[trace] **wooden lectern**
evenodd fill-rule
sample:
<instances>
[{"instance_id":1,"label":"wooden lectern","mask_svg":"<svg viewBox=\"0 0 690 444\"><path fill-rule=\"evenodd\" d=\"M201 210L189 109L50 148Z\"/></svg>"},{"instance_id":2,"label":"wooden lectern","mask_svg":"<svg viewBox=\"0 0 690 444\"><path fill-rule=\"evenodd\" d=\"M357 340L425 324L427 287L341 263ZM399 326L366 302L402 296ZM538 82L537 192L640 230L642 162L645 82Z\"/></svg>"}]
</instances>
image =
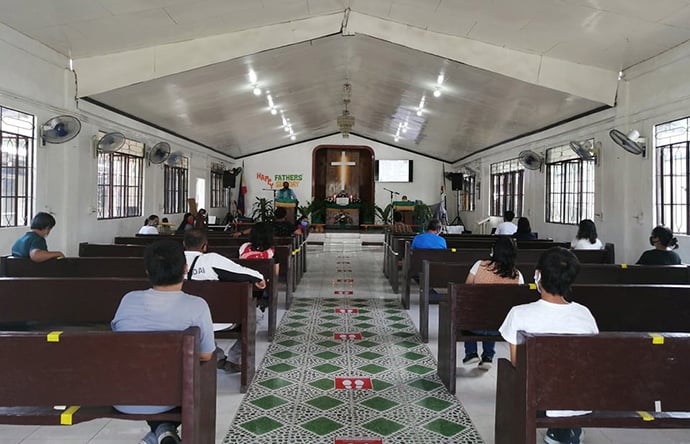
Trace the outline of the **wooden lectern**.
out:
<instances>
[{"instance_id":1,"label":"wooden lectern","mask_svg":"<svg viewBox=\"0 0 690 444\"><path fill-rule=\"evenodd\" d=\"M292 200L282 199L280 200L276 199L274 204L275 208L283 207L287 212L286 217L286 221L292 223L296 223L296 214L297 200Z\"/></svg>"},{"instance_id":2,"label":"wooden lectern","mask_svg":"<svg viewBox=\"0 0 690 444\"><path fill-rule=\"evenodd\" d=\"M401 213L403 218L402 222L408 225L413 225L413 214L415 205L414 202L406 201L394 201L393 204L393 210Z\"/></svg>"}]
</instances>

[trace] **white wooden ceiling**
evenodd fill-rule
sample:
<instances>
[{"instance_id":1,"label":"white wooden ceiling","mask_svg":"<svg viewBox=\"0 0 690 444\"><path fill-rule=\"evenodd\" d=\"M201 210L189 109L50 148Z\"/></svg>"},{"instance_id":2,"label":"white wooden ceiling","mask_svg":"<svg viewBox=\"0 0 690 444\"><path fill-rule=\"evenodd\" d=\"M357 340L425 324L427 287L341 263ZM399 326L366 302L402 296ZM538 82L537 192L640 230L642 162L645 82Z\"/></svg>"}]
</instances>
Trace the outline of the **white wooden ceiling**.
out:
<instances>
[{"instance_id":1,"label":"white wooden ceiling","mask_svg":"<svg viewBox=\"0 0 690 444\"><path fill-rule=\"evenodd\" d=\"M690 40L690 0L189 0L0 0L0 22L74 59L84 91L93 99L235 157L338 132L336 120L342 109L342 83L352 83L352 110L357 134L449 161L457 160L476 151L614 102L617 72ZM265 89L290 118L297 139L293 142L280 133L280 119L268 112ZM265 94L254 97L246 75L249 67L256 71ZM440 98L431 96L439 72L446 74ZM426 95L427 112L420 118L414 113L421 96ZM346 7L353 9L343 34L356 34L353 38L341 35L341 25ZM398 126L407 119L409 129L395 142L393 138Z\"/></svg>"}]
</instances>

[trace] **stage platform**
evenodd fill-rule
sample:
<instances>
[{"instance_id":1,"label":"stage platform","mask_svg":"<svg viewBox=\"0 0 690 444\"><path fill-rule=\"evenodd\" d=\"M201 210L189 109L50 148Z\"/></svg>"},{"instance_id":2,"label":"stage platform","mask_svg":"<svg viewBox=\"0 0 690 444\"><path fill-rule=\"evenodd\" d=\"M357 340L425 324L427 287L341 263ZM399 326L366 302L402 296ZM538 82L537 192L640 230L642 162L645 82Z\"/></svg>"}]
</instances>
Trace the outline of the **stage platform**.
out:
<instances>
[{"instance_id":1,"label":"stage platform","mask_svg":"<svg viewBox=\"0 0 690 444\"><path fill-rule=\"evenodd\" d=\"M339 231L328 231L321 233L310 233L307 239L307 244L312 245L324 245L324 248L331 247L336 249L352 247L353 248L360 248L363 246L382 246L384 239L384 233L367 233L356 230L349 231L341 230Z\"/></svg>"}]
</instances>

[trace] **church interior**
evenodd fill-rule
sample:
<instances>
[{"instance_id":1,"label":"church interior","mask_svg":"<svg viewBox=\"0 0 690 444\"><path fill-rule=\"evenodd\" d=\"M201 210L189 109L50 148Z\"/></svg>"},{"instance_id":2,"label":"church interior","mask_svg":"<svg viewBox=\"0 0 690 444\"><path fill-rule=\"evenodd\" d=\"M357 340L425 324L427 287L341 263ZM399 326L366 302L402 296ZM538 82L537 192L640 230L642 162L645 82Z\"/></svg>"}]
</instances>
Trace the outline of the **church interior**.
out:
<instances>
[{"instance_id":1,"label":"church interior","mask_svg":"<svg viewBox=\"0 0 690 444\"><path fill-rule=\"evenodd\" d=\"M489 236L510 212L528 220L537 239L570 244L582 219L593 220L600 240L616 252L610 263L627 269L650 247L652 229L662 224L672 231L682 263L690 261L690 80L690 0L490 0L155 0L0 1L0 239L0 256L8 255L37 212L51 213L57 222L47 238L48 248L78 259L81 243L113 244L116 237L134 237L150 214L166 223L158 228L174 231L202 207L218 230L241 230L250 220L271 220L275 208L286 207L291 224L303 214L311 225L309 235L293 246L291 264L307 257L290 282L280 282L276 334L269 338L267 318L257 320L254 381L242 394L239 375L218 370L215 443L496 443L497 362L487 371L462 365L463 351L457 350L456 393L449 392L436 374L442 343L439 304L422 305L422 282L405 275L403 252L388 240L394 212L418 233L433 216L442 220L449 245L453 236ZM0 404L0 444L78 443L113 444L137 443L146 430L146 423L102 418L70 426L5 423ZM660 425L586 427L583 443L690 443L688 424ZM412 305L406 309L390 274L388 252L396 254L400 285L411 282ZM370 390L338 390L331 380L352 377L365 378ZM333 332L358 332L359 340L338 341ZM497 342L497 359L511 356L508 343ZM337 308L360 310L358 315L337 315ZM429 342L419 334L428 317ZM285 182L295 197L279 197ZM536 440L549 442L541 425Z\"/></svg>"}]
</instances>

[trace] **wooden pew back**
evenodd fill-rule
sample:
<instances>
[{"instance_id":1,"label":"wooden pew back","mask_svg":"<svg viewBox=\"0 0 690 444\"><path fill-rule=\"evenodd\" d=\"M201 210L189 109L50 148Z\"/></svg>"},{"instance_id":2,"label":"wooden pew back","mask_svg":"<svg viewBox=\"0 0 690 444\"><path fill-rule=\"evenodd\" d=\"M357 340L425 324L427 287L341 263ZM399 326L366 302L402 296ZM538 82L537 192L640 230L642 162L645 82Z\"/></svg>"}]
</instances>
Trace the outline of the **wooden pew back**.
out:
<instances>
[{"instance_id":1,"label":"wooden pew back","mask_svg":"<svg viewBox=\"0 0 690 444\"><path fill-rule=\"evenodd\" d=\"M102 332L63 332L52 342L47 340L46 333L30 332L0 333L0 378L4 382L0 387L0 423L15 424L72 424L100 417L111 417L125 419L144 419L182 422L184 442L207 444L214 443L216 411L216 375L215 362L199 363L199 330L194 327L181 332L148 332L124 333ZM128 415L116 411L111 405L178 405L180 409L153 415ZM79 407L69 417L61 416L63 412L52 407L57 404ZM50 365L36 365L36 356Z\"/></svg>"},{"instance_id":2,"label":"wooden pew back","mask_svg":"<svg viewBox=\"0 0 690 444\"><path fill-rule=\"evenodd\" d=\"M684 391L679 389L685 382L690 364L690 334L604 333L597 335L538 335L521 332L519 338L516 368L506 359L499 359L495 428L497 444L523 444L536 442L536 427L641 427L645 428L668 427L690 427L690 418L686 413L677 415L663 412L690 412L690 400ZM546 417L537 412L545 410L593 410L591 414L567 417Z\"/></svg>"}]
</instances>

